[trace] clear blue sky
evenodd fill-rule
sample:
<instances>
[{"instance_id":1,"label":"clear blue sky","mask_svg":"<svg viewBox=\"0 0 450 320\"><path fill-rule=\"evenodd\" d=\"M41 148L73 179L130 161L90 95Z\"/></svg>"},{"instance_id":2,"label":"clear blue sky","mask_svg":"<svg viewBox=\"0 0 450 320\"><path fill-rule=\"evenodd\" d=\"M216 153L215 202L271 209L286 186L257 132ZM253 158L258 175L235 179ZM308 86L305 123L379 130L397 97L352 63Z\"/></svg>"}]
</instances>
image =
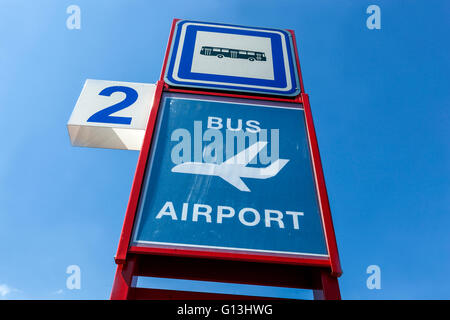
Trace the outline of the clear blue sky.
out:
<instances>
[{"instance_id":1,"label":"clear blue sky","mask_svg":"<svg viewBox=\"0 0 450 320\"><path fill-rule=\"evenodd\" d=\"M108 299L115 270L114 258L138 156L136 151L112 150L71 147L66 125L86 78L151 83L158 79L172 19L177 18L265 27L293 29L296 33L305 87L310 96L344 274L340 280L342 296L347 299L450 299L448 273L450 266L450 181L449 60L450 1L261 1L170 1L94 1L0 0L0 277L0 299ZM67 290L65 269L72 264L81 266L81 290ZM381 30L366 29L366 7L375 3L381 7ZM76 3L81 9L81 30L66 29L66 7ZM366 268L374 264L381 267L381 290L368 290ZM251 289L253 294L292 297L304 296L293 290ZM154 286L192 288L199 285L154 279L147 282ZM226 288L244 293L245 288Z\"/></svg>"}]
</instances>

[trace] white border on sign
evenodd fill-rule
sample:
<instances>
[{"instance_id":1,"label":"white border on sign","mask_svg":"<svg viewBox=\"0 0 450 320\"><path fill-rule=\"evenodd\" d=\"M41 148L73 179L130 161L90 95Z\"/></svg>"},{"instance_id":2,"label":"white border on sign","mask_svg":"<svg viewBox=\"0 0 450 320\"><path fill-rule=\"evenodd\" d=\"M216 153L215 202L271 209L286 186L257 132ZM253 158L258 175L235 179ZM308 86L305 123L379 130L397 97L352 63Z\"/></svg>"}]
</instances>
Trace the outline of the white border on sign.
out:
<instances>
[{"instance_id":1,"label":"white border on sign","mask_svg":"<svg viewBox=\"0 0 450 320\"><path fill-rule=\"evenodd\" d=\"M158 247L163 246L173 248L179 248L181 249L185 247L192 248L215 249L231 251L236 252L244 251L245 252L264 253L279 254L291 255L308 257L309 256L318 257L329 258L329 255L325 254L303 253L284 251L267 250L259 249L235 248L231 247L212 246L206 245L199 245L176 243L157 242L147 241L138 241L132 243L135 244L142 244L146 245L150 247Z\"/></svg>"}]
</instances>

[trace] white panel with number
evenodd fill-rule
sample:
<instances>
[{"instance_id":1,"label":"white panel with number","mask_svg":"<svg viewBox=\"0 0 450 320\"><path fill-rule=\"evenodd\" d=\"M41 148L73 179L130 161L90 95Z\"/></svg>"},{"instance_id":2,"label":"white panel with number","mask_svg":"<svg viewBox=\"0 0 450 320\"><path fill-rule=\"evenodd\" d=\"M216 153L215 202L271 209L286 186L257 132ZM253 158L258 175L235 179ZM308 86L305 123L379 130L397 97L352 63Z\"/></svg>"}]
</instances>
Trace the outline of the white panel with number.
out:
<instances>
[{"instance_id":1,"label":"white panel with number","mask_svg":"<svg viewBox=\"0 0 450 320\"><path fill-rule=\"evenodd\" d=\"M156 85L152 84L87 79L67 125L72 145L77 146L120 149L135 150L140 150L154 97Z\"/></svg>"}]
</instances>

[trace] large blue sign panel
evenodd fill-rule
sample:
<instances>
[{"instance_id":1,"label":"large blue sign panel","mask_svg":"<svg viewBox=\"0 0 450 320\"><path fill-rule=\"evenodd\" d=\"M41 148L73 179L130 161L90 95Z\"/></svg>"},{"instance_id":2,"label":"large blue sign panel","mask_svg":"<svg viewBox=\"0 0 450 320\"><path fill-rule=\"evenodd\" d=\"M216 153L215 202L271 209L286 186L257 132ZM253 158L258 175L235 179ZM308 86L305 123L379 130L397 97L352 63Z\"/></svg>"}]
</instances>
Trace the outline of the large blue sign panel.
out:
<instances>
[{"instance_id":1,"label":"large blue sign panel","mask_svg":"<svg viewBox=\"0 0 450 320\"><path fill-rule=\"evenodd\" d=\"M300 91L291 34L285 30L238 26L182 20L177 23L171 47L170 55L164 81L174 86L193 87L239 91L290 96L298 95Z\"/></svg>"},{"instance_id":2,"label":"large blue sign panel","mask_svg":"<svg viewBox=\"0 0 450 320\"><path fill-rule=\"evenodd\" d=\"M213 250L228 250L257 253L317 256L328 256L321 215L319 208L304 119L303 109L276 102L258 101L175 94L164 94L161 103L159 116L138 209L132 240L134 246L165 246Z\"/></svg>"}]
</instances>

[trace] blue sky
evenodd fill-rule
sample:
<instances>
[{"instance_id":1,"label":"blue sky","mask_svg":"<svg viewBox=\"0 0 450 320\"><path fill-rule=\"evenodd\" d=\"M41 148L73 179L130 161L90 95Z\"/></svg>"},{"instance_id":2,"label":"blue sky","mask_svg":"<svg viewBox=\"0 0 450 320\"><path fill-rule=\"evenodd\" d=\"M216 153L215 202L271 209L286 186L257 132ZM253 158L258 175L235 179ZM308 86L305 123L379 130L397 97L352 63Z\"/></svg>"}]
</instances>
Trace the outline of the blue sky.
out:
<instances>
[{"instance_id":1,"label":"blue sky","mask_svg":"<svg viewBox=\"0 0 450 320\"><path fill-rule=\"evenodd\" d=\"M118 1L16 1L0 0L0 142L2 149L0 162L0 299L109 299L115 269L114 258L138 156L136 151L71 147L66 125L86 78L95 79L154 83L159 77L172 19L176 18L264 27L293 29L296 33L305 88L310 97L344 274L340 280L341 292L344 299L450 299L448 275L450 264L449 114L450 96L448 88L450 67L448 34L450 6L448 1L364 1ZM310 297L296 290L227 286L207 286L197 283L146 279L146 284L158 287L198 288L287 297ZM81 9L81 30L66 29L66 7L76 3ZM371 3L381 7L381 30L366 29L366 9ZM66 289L66 267L75 264L81 267L81 290ZM366 286L366 267L377 264L381 269L381 290L369 290Z\"/></svg>"}]
</instances>

